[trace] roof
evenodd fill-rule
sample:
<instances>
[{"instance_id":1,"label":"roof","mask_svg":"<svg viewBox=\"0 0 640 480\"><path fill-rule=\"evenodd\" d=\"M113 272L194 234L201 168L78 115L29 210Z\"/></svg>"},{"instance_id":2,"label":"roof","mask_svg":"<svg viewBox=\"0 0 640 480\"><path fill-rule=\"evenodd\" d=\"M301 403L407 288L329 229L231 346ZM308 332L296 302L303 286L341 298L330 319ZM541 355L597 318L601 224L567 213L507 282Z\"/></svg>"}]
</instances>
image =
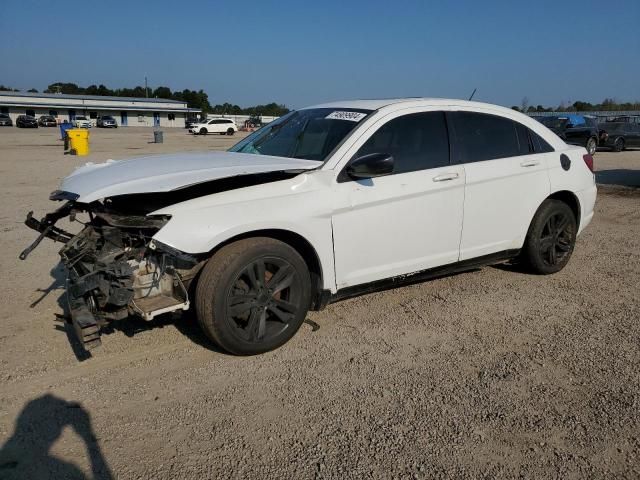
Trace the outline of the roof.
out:
<instances>
[{"instance_id":1,"label":"roof","mask_svg":"<svg viewBox=\"0 0 640 480\"><path fill-rule=\"evenodd\" d=\"M305 108L348 108L372 110L378 110L384 107L405 103L411 103L417 106L456 106L479 107L490 107L493 109L500 109L505 108L491 104L455 99L434 98L422 97L409 97L405 98L379 99L371 99L349 100L333 102L307 107Z\"/></svg>"},{"instance_id":2,"label":"roof","mask_svg":"<svg viewBox=\"0 0 640 480\"><path fill-rule=\"evenodd\" d=\"M61 94L22 92L0 91L0 96L8 96L38 98L71 99L80 99L105 101L151 102L156 103L171 103L182 104L186 103L185 101L157 98L135 97L102 96L98 95L89 95Z\"/></svg>"}]
</instances>

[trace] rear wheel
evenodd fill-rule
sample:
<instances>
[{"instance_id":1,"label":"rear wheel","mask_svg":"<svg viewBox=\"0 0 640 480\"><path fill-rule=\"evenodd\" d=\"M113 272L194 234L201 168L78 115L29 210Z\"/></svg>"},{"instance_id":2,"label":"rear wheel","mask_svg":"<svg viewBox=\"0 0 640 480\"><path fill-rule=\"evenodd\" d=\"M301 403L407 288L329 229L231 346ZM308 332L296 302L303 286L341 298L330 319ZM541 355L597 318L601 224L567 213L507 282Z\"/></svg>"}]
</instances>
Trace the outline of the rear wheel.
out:
<instances>
[{"instance_id":1,"label":"rear wheel","mask_svg":"<svg viewBox=\"0 0 640 480\"><path fill-rule=\"evenodd\" d=\"M228 128L226 133L230 136L234 135L235 132L233 128Z\"/></svg>"},{"instance_id":2,"label":"rear wheel","mask_svg":"<svg viewBox=\"0 0 640 480\"><path fill-rule=\"evenodd\" d=\"M597 148L597 142L596 138L592 137L587 141L586 145L586 149L588 153L588 154L593 156L596 152Z\"/></svg>"},{"instance_id":3,"label":"rear wheel","mask_svg":"<svg viewBox=\"0 0 640 480\"><path fill-rule=\"evenodd\" d=\"M625 142L623 138L617 138L614 143L613 150L615 152L620 152L624 150L625 146Z\"/></svg>"},{"instance_id":4,"label":"rear wheel","mask_svg":"<svg viewBox=\"0 0 640 480\"><path fill-rule=\"evenodd\" d=\"M522 254L523 260L534 273L543 274L551 274L559 271L567 265L574 248L576 238L577 224L575 216L571 208L564 202L558 200L546 199L536 213L529 230Z\"/></svg>"},{"instance_id":5,"label":"rear wheel","mask_svg":"<svg viewBox=\"0 0 640 480\"><path fill-rule=\"evenodd\" d=\"M285 343L297 332L304 320L310 304L311 281L308 269L302 257L289 245L271 238L259 237L241 240L224 247L211 258L203 269L196 288L196 310L199 323L207 336L225 350L238 355L250 355L262 353L279 347Z\"/></svg>"}]
</instances>

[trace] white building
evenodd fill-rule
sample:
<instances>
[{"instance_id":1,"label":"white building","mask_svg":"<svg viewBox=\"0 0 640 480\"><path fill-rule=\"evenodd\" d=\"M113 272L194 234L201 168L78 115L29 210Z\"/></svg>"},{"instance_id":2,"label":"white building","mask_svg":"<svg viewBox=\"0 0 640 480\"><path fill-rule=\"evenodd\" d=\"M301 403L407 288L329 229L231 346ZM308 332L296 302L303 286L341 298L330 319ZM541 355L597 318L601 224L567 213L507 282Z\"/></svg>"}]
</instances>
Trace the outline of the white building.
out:
<instances>
[{"instance_id":1,"label":"white building","mask_svg":"<svg viewBox=\"0 0 640 480\"><path fill-rule=\"evenodd\" d=\"M2 91L0 95L0 113L5 113L10 115L14 123L18 115L30 115L36 117L43 115L53 115L59 122L68 121L73 121L75 117L83 115L91 119L93 124L98 116L110 115L114 118L119 126L137 126L184 127L186 117L196 116L201 110L187 107L186 102L156 98L140 98L84 95L56 94L17 92Z\"/></svg>"}]
</instances>

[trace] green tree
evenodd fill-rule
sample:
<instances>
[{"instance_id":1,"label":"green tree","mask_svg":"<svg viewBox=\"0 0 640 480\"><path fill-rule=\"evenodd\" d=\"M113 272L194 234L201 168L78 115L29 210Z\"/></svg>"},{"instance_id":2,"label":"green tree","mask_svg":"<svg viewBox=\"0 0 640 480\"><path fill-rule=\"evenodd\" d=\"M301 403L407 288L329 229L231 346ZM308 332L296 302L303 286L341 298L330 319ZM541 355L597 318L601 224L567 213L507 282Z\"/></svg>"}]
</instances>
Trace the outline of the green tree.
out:
<instances>
[{"instance_id":1,"label":"green tree","mask_svg":"<svg viewBox=\"0 0 640 480\"><path fill-rule=\"evenodd\" d=\"M171 99L172 97L172 92L170 88L164 86L160 86L153 90L152 96L158 98Z\"/></svg>"},{"instance_id":2,"label":"green tree","mask_svg":"<svg viewBox=\"0 0 640 480\"><path fill-rule=\"evenodd\" d=\"M48 86L44 93L52 93L75 94L83 94L85 89L80 87L74 83L69 83L57 82Z\"/></svg>"}]
</instances>

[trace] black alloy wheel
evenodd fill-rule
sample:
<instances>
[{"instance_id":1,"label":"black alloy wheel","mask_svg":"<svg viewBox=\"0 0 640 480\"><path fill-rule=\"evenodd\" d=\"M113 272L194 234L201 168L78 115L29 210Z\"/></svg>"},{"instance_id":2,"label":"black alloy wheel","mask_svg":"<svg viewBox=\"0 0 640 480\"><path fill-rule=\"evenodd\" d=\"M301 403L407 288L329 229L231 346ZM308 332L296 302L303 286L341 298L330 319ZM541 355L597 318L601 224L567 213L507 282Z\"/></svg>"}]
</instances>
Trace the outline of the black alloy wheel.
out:
<instances>
[{"instance_id":1,"label":"black alloy wheel","mask_svg":"<svg viewBox=\"0 0 640 480\"><path fill-rule=\"evenodd\" d=\"M573 239L575 235L569 216L564 212L559 212L551 215L547 220L542 231L542 235L539 241L540 255L546 265L553 267L563 262L565 257L571 253Z\"/></svg>"},{"instance_id":2,"label":"black alloy wheel","mask_svg":"<svg viewBox=\"0 0 640 480\"><path fill-rule=\"evenodd\" d=\"M275 257L261 257L249 264L242 270L233 283L227 295L227 320L235 330L236 334L246 341L254 343L269 342L283 333L295 319L297 313L303 308L300 282L296 282L296 270L286 259Z\"/></svg>"},{"instance_id":3,"label":"black alloy wheel","mask_svg":"<svg viewBox=\"0 0 640 480\"><path fill-rule=\"evenodd\" d=\"M196 305L198 320L205 333L223 349L238 355L251 355L275 349L287 342L300 327L310 306L311 290L310 274L304 260L291 246L271 238L258 237L241 240L223 247L207 263L203 269L196 288Z\"/></svg>"},{"instance_id":4,"label":"black alloy wheel","mask_svg":"<svg viewBox=\"0 0 640 480\"><path fill-rule=\"evenodd\" d=\"M541 205L532 222L522 252L522 258L534 273L543 274L551 274L560 271L568 262L574 249L577 231L577 223L575 215L571 208L565 203L559 200L547 199Z\"/></svg>"}]
</instances>

